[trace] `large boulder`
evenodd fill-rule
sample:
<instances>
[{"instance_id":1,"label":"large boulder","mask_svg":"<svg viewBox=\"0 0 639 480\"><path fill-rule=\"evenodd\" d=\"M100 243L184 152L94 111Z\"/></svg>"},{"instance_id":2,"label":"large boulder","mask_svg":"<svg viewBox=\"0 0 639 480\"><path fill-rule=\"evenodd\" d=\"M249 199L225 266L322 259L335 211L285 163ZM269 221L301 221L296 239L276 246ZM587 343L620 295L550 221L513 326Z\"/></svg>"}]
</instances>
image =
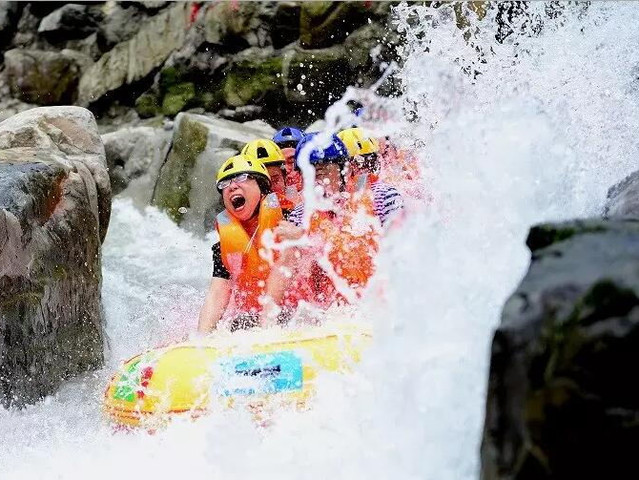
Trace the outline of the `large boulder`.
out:
<instances>
[{"instance_id":1,"label":"large boulder","mask_svg":"<svg viewBox=\"0 0 639 480\"><path fill-rule=\"evenodd\" d=\"M79 60L78 54L69 51L55 52L36 50L13 49L4 53L7 79L13 96L25 102L43 105L56 105L73 103L77 95L78 82L83 68L86 64Z\"/></svg>"},{"instance_id":2,"label":"large boulder","mask_svg":"<svg viewBox=\"0 0 639 480\"><path fill-rule=\"evenodd\" d=\"M214 216L222 209L219 196L214 186L217 171L224 160L240 151L244 144L256 138L270 138L275 130L266 124L251 122L242 124L222 119L186 113L180 113L176 118L170 151L160 171L153 197L153 203L165 211L175 222L200 235L212 229Z\"/></svg>"},{"instance_id":3,"label":"large boulder","mask_svg":"<svg viewBox=\"0 0 639 480\"><path fill-rule=\"evenodd\" d=\"M604 210L604 217L611 218L635 218L639 219L639 171L633 173L609 189L607 196L607 201Z\"/></svg>"},{"instance_id":4,"label":"large boulder","mask_svg":"<svg viewBox=\"0 0 639 480\"><path fill-rule=\"evenodd\" d=\"M99 10L86 5L74 4L70 3L59 9L54 11L42 19L38 28L38 32L51 42L59 42L71 39L83 38L97 31L102 17Z\"/></svg>"},{"instance_id":5,"label":"large boulder","mask_svg":"<svg viewBox=\"0 0 639 480\"><path fill-rule=\"evenodd\" d=\"M131 84L146 77L165 62L171 53L182 46L189 25L188 6L187 2L178 2L149 20L130 40L118 44L83 74L79 86L79 97L78 102L83 105L87 105L100 99L105 95L127 84Z\"/></svg>"},{"instance_id":6,"label":"large boulder","mask_svg":"<svg viewBox=\"0 0 639 480\"><path fill-rule=\"evenodd\" d=\"M162 128L155 128L148 126L141 126L137 127L128 127L102 135L113 194L121 194L128 197L132 197L136 203L141 206L150 204L154 186L161 166L167 154L171 139L171 132Z\"/></svg>"},{"instance_id":7,"label":"large boulder","mask_svg":"<svg viewBox=\"0 0 639 480\"><path fill-rule=\"evenodd\" d=\"M504 307L501 321L493 340L484 432L481 452L483 480L564 479L587 478L636 478L639 474L639 465L636 461L636 447L639 443L639 393L634 380L639 359L639 222L628 220L587 220L537 226L531 230L527 242L532 254L529 271Z\"/></svg>"},{"instance_id":8,"label":"large boulder","mask_svg":"<svg viewBox=\"0 0 639 480\"><path fill-rule=\"evenodd\" d=\"M65 378L101 366L103 359L103 319L100 296L101 276L101 246L109 221L111 194L103 147L93 115L87 110L77 107L50 107L28 110L0 123L0 403L6 406L21 406L53 393Z\"/></svg>"}]
</instances>

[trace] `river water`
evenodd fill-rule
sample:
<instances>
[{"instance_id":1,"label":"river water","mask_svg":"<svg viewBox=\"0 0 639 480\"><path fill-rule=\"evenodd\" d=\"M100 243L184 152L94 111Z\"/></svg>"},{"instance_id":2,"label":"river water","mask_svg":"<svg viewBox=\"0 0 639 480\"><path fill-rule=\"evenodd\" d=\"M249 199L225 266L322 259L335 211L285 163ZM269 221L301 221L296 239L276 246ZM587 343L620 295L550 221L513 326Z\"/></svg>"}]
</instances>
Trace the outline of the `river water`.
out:
<instances>
[{"instance_id":1,"label":"river water","mask_svg":"<svg viewBox=\"0 0 639 480\"><path fill-rule=\"evenodd\" d=\"M173 478L212 479L270 478L287 479L476 479L491 335L505 300L525 272L529 257L524 242L530 224L599 214L609 186L637 167L638 151L639 6L629 2L570 6L560 15L550 19L544 4L532 3L533 21L497 45L494 11L481 21L468 12L471 38L463 40L450 8L399 7L397 23L409 33L399 77L406 89L403 96L368 109L370 113L384 111L385 122L374 125L417 152L424 169L429 204L413 208L400 229L389 233L382 250L376 278L364 299L361 312L376 328L375 342L355 376L325 379L312 412L283 412L269 428L256 427L243 412L229 412L195 422L178 422L156 435L114 433L102 420L100 405L107 378L121 361L148 347L176 339L193 329L210 275L210 238L200 239L176 227L165 215L151 208L141 212L125 199L115 199L112 220L104 247L103 290L108 341L105 369L66 383L59 393L21 411L0 410L0 479Z\"/></svg>"}]
</instances>

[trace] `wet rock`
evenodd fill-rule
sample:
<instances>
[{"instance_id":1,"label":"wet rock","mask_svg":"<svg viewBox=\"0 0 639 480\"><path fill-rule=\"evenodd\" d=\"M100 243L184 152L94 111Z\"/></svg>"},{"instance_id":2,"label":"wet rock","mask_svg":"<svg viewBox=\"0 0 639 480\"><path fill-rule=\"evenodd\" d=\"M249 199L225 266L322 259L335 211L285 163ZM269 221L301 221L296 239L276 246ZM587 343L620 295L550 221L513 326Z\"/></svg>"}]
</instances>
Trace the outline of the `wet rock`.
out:
<instances>
[{"instance_id":1,"label":"wet rock","mask_svg":"<svg viewBox=\"0 0 639 480\"><path fill-rule=\"evenodd\" d=\"M271 36L273 47L279 49L293 42L297 41L300 35L300 18L301 6L300 2L293 2L285 1L283 2L278 2L272 23Z\"/></svg>"},{"instance_id":2,"label":"wet rock","mask_svg":"<svg viewBox=\"0 0 639 480\"><path fill-rule=\"evenodd\" d=\"M188 26L187 3L177 3L163 11L151 19L141 28L137 34L128 41L118 44L83 74L79 86L79 103L85 105L95 102L110 92L115 90L126 84L130 84L147 76L164 63L172 52L181 46L184 40Z\"/></svg>"},{"instance_id":3,"label":"wet rock","mask_svg":"<svg viewBox=\"0 0 639 480\"><path fill-rule=\"evenodd\" d=\"M77 88L82 68L87 65L75 54L69 51L57 52L51 52L36 50L13 49L5 53L5 63L7 79L13 96L25 102L46 105L64 104L73 103L77 95Z\"/></svg>"},{"instance_id":4,"label":"wet rock","mask_svg":"<svg viewBox=\"0 0 639 480\"><path fill-rule=\"evenodd\" d=\"M352 81L359 86L367 88L373 84L381 77L384 67L394 61L400 62L396 52L396 48L400 41L399 36L394 32L381 23L371 23L359 28L349 35L343 44L355 77Z\"/></svg>"},{"instance_id":5,"label":"wet rock","mask_svg":"<svg viewBox=\"0 0 639 480\"><path fill-rule=\"evenodd\" d=\"M161 113L161 106L157 94L150 92L146 92L136 99L135 106L136 111L141 118L150 118L155 116Z\"/></svg>"},{"instance_id":6,"label":"wet rock","mask_svg":"<svg viewBox=\"0 0 639 480\"><path fill-rule=\"evenodd\" d=\"M316 49L329 47L340 43L353 31L366 23L372 14L366 2L345 2L313 1L311 2L302 2L300 17L300 43L303 48Z\"/></svg>"},{"instance_id":7,"label":"wet rock","mask_svg":"<svg viewBox=\"0 0 639 480\"><path fill-rule=\"evenodd\" d=\"M14 115L20 112L36 107L36 105L26 103L12 97L9 85L6 78L6 70L0 74L0 100L0 122L1 122Z\"/></svg>"},{"instance_id":8,"label":"wet rock","mask_svg":"<svg viewBox=\"0 0 639 480\"><path fill-rule=\"evenodd\" d=\"M532 261L528 272L517 289L504 306L501 323L493 338L485 424L481 451L483 480L603 478L635 478L639 473L635 457L635 447L639 441L639 394L634 382L635 366L639 360L639 222L628 220L587 220L537 226L531 229L527 243L532 253Z\"/></svg>"},{"instance_id":9,"label":"wet rock","mask_svg":"<svg viewBox=\"0 0 639 480\"><path fill-rule=\"evenodd\" d=\"M12 41L11 46L25 48L34 44L38 37L37 31L41 18L32 13L34 7L39 4L47 3L49 2L33 2L23 7L17 27L17 31ZM5 3L14 3L12 2L2 2Z\"/></svg>"},{"instance_id":10,"label":"wet rock","mask_svg":"<svg viewBox=\"0 0 639 480\"><path fill-rule=\"evenodd\" d=\"M230 120L236 122L245 122L258 119L263 115L263 107L255 105L248 105L230 109L224 109L217 112L217 115L224 119Z\"/></svg>"},{"instance_id":11,"label":"wet rock","mask_svg":"<svg viewBox=\"0 0 639 480\"><path fill-rule=\"evenodd\" d=\"M609 218L613 218L617 217L624 218L635 218L639 219L639 171L633 173L620 182L609 189L607 196L607 201L604 210L604 217Z\"/></svg>"},{"instance_id":12,"label":"wet rock","mask_svg":"<svg viewBox=\"0 0 639 480\"><path fill-rule=\"evenodd\" d=\"M221 1L209 5L204 17L205 27L205 39L208 43L222 45L230 51L238 51L250 47L263 47L271 45L271 30L272 20L276 13L277 2L245 2Z\"/></svg>"},{"instance_id":13,"label":"wet rock","mask_svg":"<svg viewBox=\"0 0 639 480\"><path fill-rule=\"evenodd\" d=\"M143 10L135 7L132 3L114 2L108 2L105 11L105 16L99 27L97 34L97 41L99 46L105 52L109 50L119 43L127 41L134 37L146 23L149 15Z\"/></svg>"},{"instance_id":14,"label":"wet rock","mask_svg":"<svg viewBox=\"0 0 639 480\"><path fill-rule=\"evenodd\" d=\"M351 67L348 55L343 45L338 45L330 48L315 50L308 50L297 48L287 53L284 58L283 73L284 91L287 100L294 104L302 104L309 108L314 108L320 112L341 97L345 90L354 81L354 72Z\"/></svg>"},{"instance_id":15,"label":"wet rock","mask_svg":"<svg viewBox=\"0 0 639 480\"><path fill-rule=\"evenodd\" d=\"M217 118L185 113L180 113L176 118L170 151L162 167L153 195L153 203L164 210L176 222L194 232L201 234L212 229L214 216L221 208L219 195L214 185L217 171L224 160L240 151L244 144L251 140L262 137L270 138L275 130L264 124L243 124Z\"/></svg>"},{"instance_id":16,"label":"wet rock","mask_svg":"<svg viewBox=\"0 0 639 480\"><path fill-rule=\"evenodd\" d=\"M47 2L41 2L37 1L35 2L29 2L29 7L32 14L41 19L56 10L64 7L68 2L53 2L55 1Z\"/></svg>"},{"instance_id":17,"label":"wet rock","mask_svg":"<svg viewBox=\"0 0 639 480\"><path fill-rule=\"evenodd\" d=\"M101 274L101 246L109 221L111 195L103 148L93 116L89 111L76 107L50 107L28 110L0 123L0 403L5 406L21 406L53 393L65 378L99 367L103 360L103 321L100 296Z\"/></svg>"},{"instance_id":18,"label":"wet rock","mask_svg":"<svg viewBox=\"0 0 639 480\"><path fill-rule=\"evenodd\" d=\"M171 132L162 128L142 127L128 127L102 136L113 194L119 194L133 198L136 204L140 206L149 205L160 168L167 154L171 138Z\"/></svg>"},{"instance_id":19,"label":"wet rock","mask_svg":"<svg viewBox=\"0 0 639 480\"><path fill-rule=\"evenodd\" d=\"M233 60L225 71L225 76L222 88L223 96L226 105L233 107L238 107L250 104L272 104L278 101L267 97L278 97L282 90L282 80L283 58L278 56L270 56L271 52L267 50L251 50L250 53L244 52Z\"/></svg>"},{"instance_id":20,"label":"wet rock","mask_svg":"<svg viewBox=\"0 0 639 480\"><path fill-rule=\"evenodd\" d=\"M90 7L86 5L74 4L67 4L63 7L54 11L42 19L38 28L38 32L51 42L57 43L65 40L83 38L98 30L101 17L99 10Z\"/></svg>"},{"instance_id":21,"label":"wet rock","mask_svg":"<svg viewBox=\"0 0 639 480\"><path fill-rule=\"evenodd\" d=\"M0 2L0 48L4 49L8 45L9 45L17 29L17 25L24 6L19 2Z\"/></svg>"},{"instance_id":22,"label":"wet rock","mask_svg":"<svg viewBox=\"0 0 639 480\"><path fill-rule=\"evenodd\" d=\"M170 86L164 96L162 104L162 113L167 116L174 116L181 111L185 110L192 102L196 97L195 85L191 82L178 83L180 84Z\"/></svg>"}]
</instances>

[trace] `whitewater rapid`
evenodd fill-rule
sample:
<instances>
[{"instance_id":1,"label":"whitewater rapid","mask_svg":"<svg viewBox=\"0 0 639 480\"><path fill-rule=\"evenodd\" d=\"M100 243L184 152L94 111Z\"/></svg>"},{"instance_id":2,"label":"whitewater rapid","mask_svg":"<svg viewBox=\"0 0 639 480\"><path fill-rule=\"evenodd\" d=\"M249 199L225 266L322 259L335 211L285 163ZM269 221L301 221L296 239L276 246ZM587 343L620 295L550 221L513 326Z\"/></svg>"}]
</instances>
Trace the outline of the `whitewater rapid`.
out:
<instances>
[{"instance_id":1,"label":"whitewater rapid","mask_svg":"<svg viewBox=\"0 0 639 480\"><path fill-rule=\"evenodd\" d=\"M502 45L495 43L494 11L482 20L471 17L471 41L462 39L450 8L400 7L397 11L398 24L409 31L400 78L405 94L378 106L388 112L386 124L367 122L419 153L431 202L410 214L400 230L390 233L380 255L378 273L362 305L363 314L374 324L376 341L356 376L324 380L314 409L306 414L284 412L269 429L257 428L243 412L229 412L193 423L178 422L159 434L115 434L103 423L100 406L107 379L120 362L148 347L176 339L194 329L211 271L210 238L202 239L185 232L152 207L140 212L127 199L116 199L103 254L103 294L108 342L104 369L67 382L59 393L21 411L0 410L0 476L1 480L44 479L182 478L199 479L397 479L468 480L478 478L480 440L491 335L505 300L526 270L529 255L523 243L530 224L599 214L608 187L635 169L639 155L636 139L639 72L639 7L631 3L595 3L585 10L578 6L554 20L543 20L544 4L530 4L544 26L538 35L514 34Z\"/></svg>"}]
</instances>

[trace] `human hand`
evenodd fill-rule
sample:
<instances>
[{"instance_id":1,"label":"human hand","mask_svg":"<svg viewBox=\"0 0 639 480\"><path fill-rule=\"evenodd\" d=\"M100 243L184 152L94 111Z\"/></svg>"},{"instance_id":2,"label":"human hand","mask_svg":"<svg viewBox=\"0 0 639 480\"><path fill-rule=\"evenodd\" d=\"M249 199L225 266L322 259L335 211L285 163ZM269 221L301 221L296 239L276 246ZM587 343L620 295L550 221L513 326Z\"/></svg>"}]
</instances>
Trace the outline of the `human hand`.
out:
<instances>
[{"instance_id":1,"label":"human hand","mask_svg":"<svg viewBox=\"0 0 639 480\"><path fill-rule=\"evenodd\" d=\"M275 238L275 240L279 242L289 240L296 240L300 238L304 235L304 230L290 222L282 220L273 230L273 234Z\"/></svg>"}]
</instances>

